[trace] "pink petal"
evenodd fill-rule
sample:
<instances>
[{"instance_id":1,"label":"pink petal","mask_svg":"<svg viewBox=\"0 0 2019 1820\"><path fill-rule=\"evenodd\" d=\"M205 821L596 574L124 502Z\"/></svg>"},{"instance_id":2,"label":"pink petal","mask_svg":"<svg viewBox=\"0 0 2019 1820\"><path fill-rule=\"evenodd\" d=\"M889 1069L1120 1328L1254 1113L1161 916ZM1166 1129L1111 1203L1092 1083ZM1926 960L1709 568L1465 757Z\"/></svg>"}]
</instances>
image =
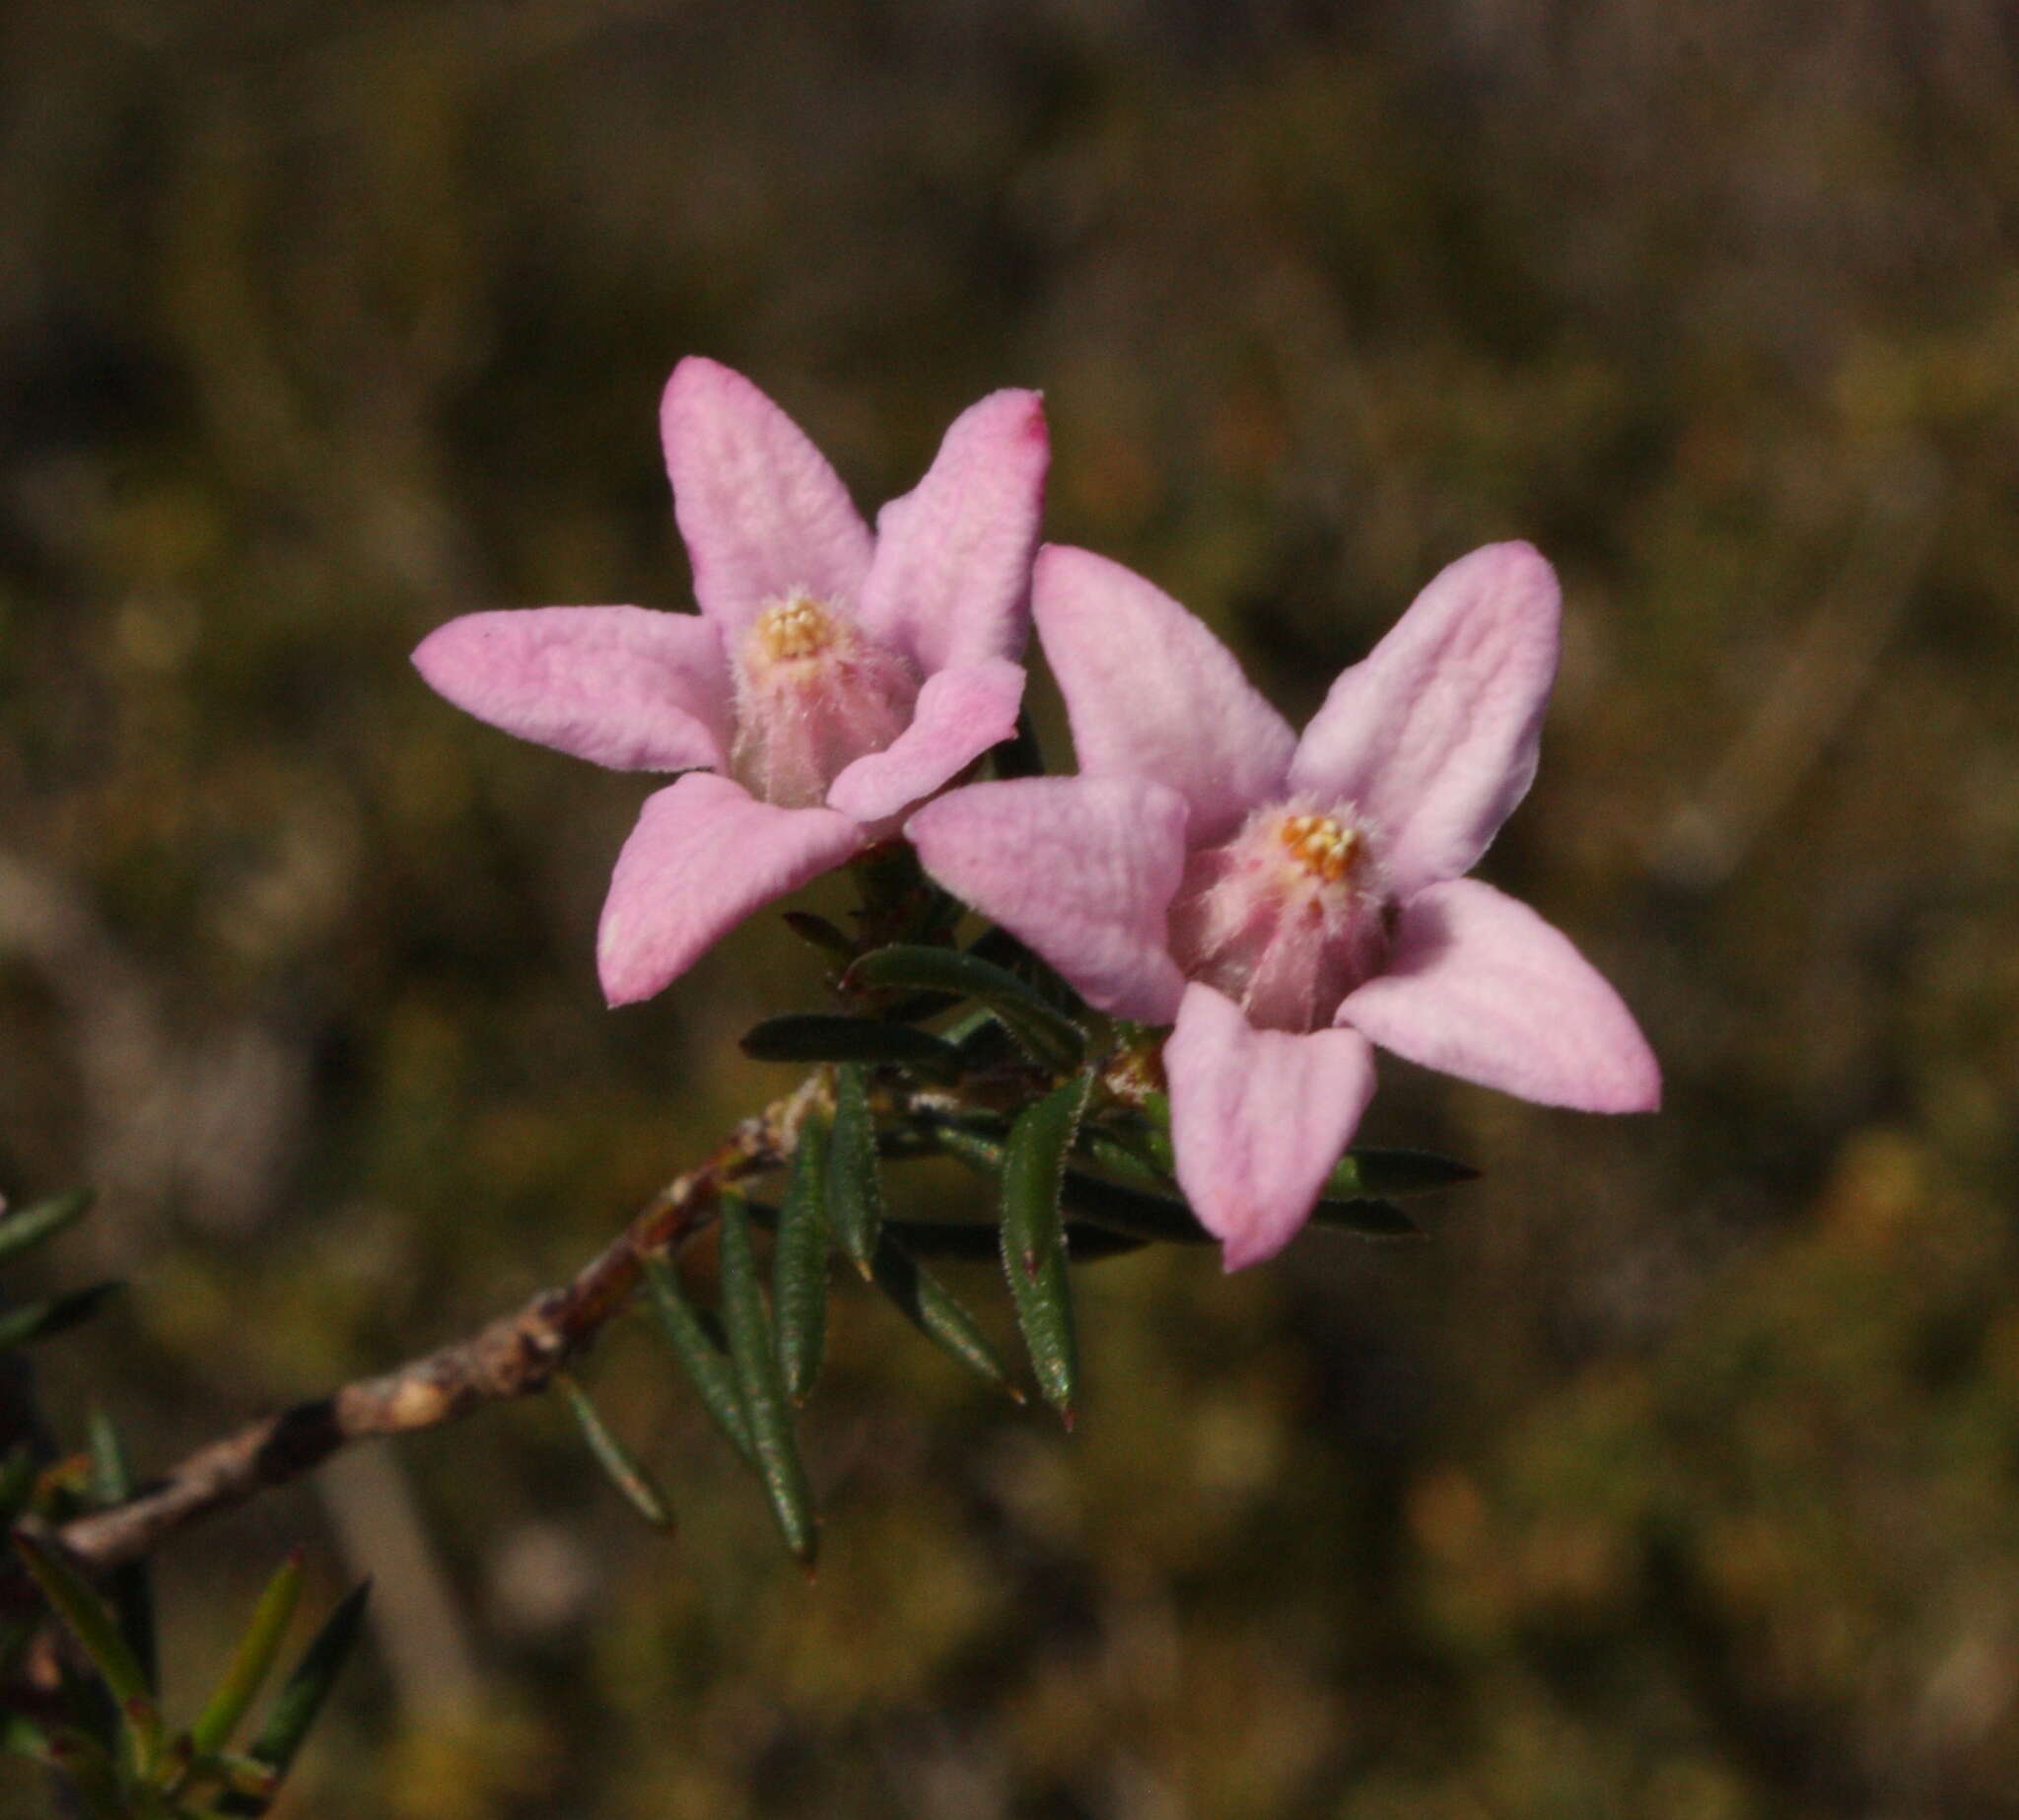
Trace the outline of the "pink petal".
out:
<instances>
[{"instance_id":1,"label":"pink petal","mask_svg":"<svg viewBox=\"0 0 2019 1820\"><path fill-rule=\"evenodd\" d=\"M756 909L853 856L867 843L863 831L852 819L825 808L786 809L758 803L738 784L713 773L694 772L650 797L616 863L598 930L597 964L606 1001L613 1007L651 998L686 970L717 939Z\"/></svg>"},{"instance_id":2,"label":"pink petal","mask_svg":"<svg viewBox=\"0 0 2019 1820\"><path fill-rule=\"evenodd\" d=\"M676 367L662 396L661 419L666 465L673 489L676 518L691 559L696 598L703 612L720 620L731 641L765 602L801 587L827 603L854 606L870 561L872 539L838 476L804 434L751 381L710 360L690 356Z\"/></svg>"},{"instance_id":3,"label":"pink petal","mask_svg":"<svg viewBox=\"0 0 2019 1820\"><path fill-rule=\"evenodd\" d=\"M1183 793L1192 807L1189 840L1201 847L1230 834L1250 807L1279 794L1296 741L1287 723L1244 679L1236 661L1204 624L1152 585L1122 566L1082 550L1046 545L1037 558L1032 604L1044 648L1065 697L1081 774L1152 778Z\"/></svg>"},{"instance_id":4,"label":"pink petal","mask_svg":"<svg viewBox=\"0 0 2019 1820\"><path fill-rule=\"evenodd\" d=\"M1326 1177L1351 1139L1375 1086L1372 1051L1355 1031L1333 1029L1300 1034L1253 1028L1236 1006L1214 988L1195 982L1187 986L1163 1058L1168 1081L1176 1176L1201 1224L1223 1240L1223 1266L1230 1272L1279 1252L1305 1223Z\"/></svg>"},{"instance_id":5,"label":"pink petal","mask_svg":"<svg viewBox=\"0 0 2019 1820\"><path fill-rule=\"evenodd\" d=\"M1541 724L1559 657L1560 591L1551 566L1526 543L1484 547L1444 568L1365 660L1342 674L1304 735L1289 773L1293 788L1356 802L1368 821L1386 834L1383 852L1392 890L1405 899L1424 885L1467 873L1526 792L1535 772Z\"/></svg>"},{"instance_id":6,"label":"pink petal","mask_svg":"<svg viewBox=\"0 0 2019 1820\"><path fill-rule=\"evenodd\" d=\"M1459 879L1429 887L1401 910L1386 971L1347 996L1336 1018L1404 1058L1539 1102L1597 1112L1652 1111L1660 1104L1659 1067L1631 1013L1608 984L1563 934L1525 905L1477 880Z\"/></svg>"},{"instance_id":7,"label":"pink petal","mask_svg":"<svg viewBox=\"0 0 2019 1820\"><path fill-rule=\"evenodd\" d=\"M1005 659L994 659L969 666L943 669L929 677L920 691L910 726L889 747L857 760L840 773L827 795L827 805L863 822L874 822L895 814L939 789L991 747L1013 734L1026 676L1021 666Z\"/></svg>"},{"instance_id":8,"label":"pink petal","mask_svg":"<svg viewBox=\"0 0 2019 1820\"><path fill-rule=\"evenodd\" d=\"M488 611L458 617L432 632L413 653L413 662L429 685L463 710L510 733L614 769L671 770L722 766L728 745L731 688L719 631L698 615L615 605Z\"/></svg>"},{"instance_id":9,"label":"pink petal","mask_svg":"<svg viewBox=\"0 0 2019 1820\"><path fill-rule=\"evenodd\" d=\"M914 491L884 506L878 516L874 559L863 589L860 616L868 628L913 658L924 673L991 658L1020 658L1026 639L1030 573L1043 502L1050 448L1040 395L1031 390L1001 390L982 399L951 424L931 468Z\"/></svg>"},{"instance_id":10,"label":"pink petal","mask_svg":"<svg viewBox=\"0 0 2019 1820\"><path fill-rule=\"evenodd\" d=\"M905 830L925 868L944 888L1035 949L1099 1010L1153 1024L1173 1016L1184 983L1166 948L1165 911L1183 874L1186 810L1183 799L1161 786L1136 779L1042 778L977 784L940 797L913 815Z\"/></svg>"}]
</instances>

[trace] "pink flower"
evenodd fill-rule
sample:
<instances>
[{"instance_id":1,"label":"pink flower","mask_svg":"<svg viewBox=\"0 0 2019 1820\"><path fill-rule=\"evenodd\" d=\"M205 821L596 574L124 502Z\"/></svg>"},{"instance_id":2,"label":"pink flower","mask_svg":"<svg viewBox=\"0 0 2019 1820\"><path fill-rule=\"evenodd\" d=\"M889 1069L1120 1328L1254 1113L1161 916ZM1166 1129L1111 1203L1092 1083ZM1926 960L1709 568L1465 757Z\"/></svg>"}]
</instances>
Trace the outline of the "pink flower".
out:
<instances>
[{"instance_id":1,"label":"pink flower","mask_svg":"<svg viewBox=\"0 0 2019 1820\"><path fill-rule=\"evenodd\" d=\"M1551 567L1529 546L1488 546L1443 570L1364 662L1343 672L1301 739L1244 679L1231 654L1175 601L1130 571L1084 551L1048 545L1037 557L1033 616L1066 698L1081 775L972 785L923 807L906 829L928 871L947 889L1029 944L1100 1010L1174 1028L1164 1047L1177 1179L1232 1270L1275 1254L1300 1227L1372 1094L1372 1042L1412 1060L1541 1102L1596 1111L1653 1110L1659 1099L1658 1066L1629 1011L1566 939L1520 902L1465 877L1529 786L1559 649L1560 593Z\"/></svg>"},{"instance_id":2,"label":"pink flower","mask_svg":"<svg viewBox=\"0 0 2019 1820\"><path fill-rule=\"evenodd\" d=\"M881 510L873 536L831 467L799 428L747 379L708 359L685 359L664 390L660 419L678 525L690 556L699 615L609 604L478 612L441 626L413 654L424 679L453 703L502 730L612 768L687 772L649 799L617 861L598 930L599 979L612 1007L657 995L741 918L897 830L903 813L1013 732L1022 693L1029 578L1050 450L1038 394L998 390L955 420L921 484Z\"/></svg>"}]
</instances>

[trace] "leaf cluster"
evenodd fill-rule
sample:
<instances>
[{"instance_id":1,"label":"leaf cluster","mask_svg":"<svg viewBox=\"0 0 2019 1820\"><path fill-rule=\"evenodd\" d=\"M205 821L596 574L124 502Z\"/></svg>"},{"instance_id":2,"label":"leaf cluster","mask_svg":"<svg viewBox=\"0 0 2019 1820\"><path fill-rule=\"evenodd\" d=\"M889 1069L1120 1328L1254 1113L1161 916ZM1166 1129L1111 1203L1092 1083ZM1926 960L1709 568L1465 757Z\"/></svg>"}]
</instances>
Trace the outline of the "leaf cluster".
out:
<instances>
[{"instance_id":1,"label":"leaf cluster","mask_svg":"<svg viewBox=\"0 0 2019 1820\"><path fill-rule=\"evenodd\" d=\"M822 1087L797 1129L779 1204L721 1194L719 1291L712 1307L696 1297L671 1258L646 1259L646 1297L655 1321L710 1419L759 1481L782 1537L808 1568L817 1550L817 1519L795 1418L820 1376L830 1295L854 1277L886 1300L925 1337L985 1382L1022 1401L1012 1367L983 1322L936 1276L933 1265L997 1260L1037 1391L1070 1430L1079 1409L1081 1368L1072 1269L1161 1244L1213 1245L1174 1182L1167 1102L1155 1085L1154 1046L1140 1031L1093 1015L1007 932L992 930L966 948L953 946L948 903L886 855L858 875L866 896L860 940L825 919L793 912L789 925L837 963L829 981L840 1008L771 1017L745 1033L741 1047L754 1059L815 1065ZM1373 1239L1416 1236L1421 1229L1395 1198L1471 1179L1468 1167L1417 1153L1359 1150L1343 1157L1314 1216L1316 1225ZM957 1160L993 1183L997 1208L992 1221L898 1218L889 1213L885 1167L936 1155ZM577 1383L562 1386L593 1456L639 1514L662 1529L673 1522L663 1492L610 1433ZM752 1230L771 1235L769 1279L760 1267Z\"/></svg>"},{"instance_id":2,"label":"leaf cluster","mask_svg":"<svg viewBox=\"0 0 2019 1820\"><path fill-rule=\"evenodd\" d=\"M95 1410L84 1450L44 1460L25 1435L0 1460L0 1523L9 1528L25 1598L0 1607L0 1752L38 1764L58 1777L78 1809L96 1820L189 1820L264 1814L269 1808L357 1640L369 1588L360 1584L332 1610L267 1707L263 1723L243 1751L234 1741L271 1674L303 1588L304 1563L298 1550L272 1575L204 1706L185 1728L168 1726L162 1705L151 1568L144 1560L118 1566L96 1586L65 1554L54 1528L74 1514L123 1504L136 1490L124 1443L112 1421ZM50 1337L91 1317L120 1285L104 1283L0 1312L0 1350ZM8 1262L65 1229L91 1207L91 1193L78 1190L0 1218L0 1263Z\"/></svg>"}]
</instances>

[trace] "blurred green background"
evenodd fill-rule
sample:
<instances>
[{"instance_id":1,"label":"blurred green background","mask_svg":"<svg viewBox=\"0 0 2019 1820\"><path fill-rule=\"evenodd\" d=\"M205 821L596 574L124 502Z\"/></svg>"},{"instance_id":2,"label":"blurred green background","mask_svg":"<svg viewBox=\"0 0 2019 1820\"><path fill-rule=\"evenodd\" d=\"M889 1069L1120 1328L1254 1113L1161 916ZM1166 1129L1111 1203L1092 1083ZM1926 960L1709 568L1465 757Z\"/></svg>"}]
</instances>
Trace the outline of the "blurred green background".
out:
<instances>
[{"instance_id":1,"label":"blurred green background","mask_svg":"<svg viewBox=\"0 0 2019 1820\"><path fill-rule=\"evenodd\" d=\"M1492 537L1531 536L1563 569L1568 641L1537 788L1484 868L1570 932L1636 1007L1668 1069L1659 1119L1582 1120L1387 1065L1367 1139L1447 1149L1488 1170L1409 1248L1311 1235L1280 1263L1226 1281L1205 1255L1123 1259L1084 1277L1090 1397L1077 1436L981 1394L880 1308L847 1292L807 1439L829 1515L816 1586L786 1563L757 1497L635 1323L614 1329L586 1371L612 1422L662 1469L684 1523L670 1544L642 1532L545 1402L374 1451L174 1543L162 1557L170 1672L192 1703L272 1562L303 1539L324 1589L378 1575L374 1643L297 1779L294 1815L1552 1819L2019 1815L2019 28L1991 0L806 0L790 5L17 0L0 13L0 1186L17 1197L95 1180L106 1204L42 1269L58 1285L114 1269L136 1288L98 1334L45 1355L45 1396L70 1433L103 1402L154 1467L234 1421L454 1336L585 1257L661 1180L792 1077L733 1050L745 1022L814 1001L818 961L762 918L647 1009L603 1011L591 946L608 866L648 786L508 740L433 699L405 663L429 627L472 606L688 598L655 435L658 386L690 350L748 371L826 448L867 507L910 485L953 412L998 384L1043 386L1056 442L1049 532L1128 560L1209 616L1296 719L1442 562Z\"/></svg>"}]
</instances>

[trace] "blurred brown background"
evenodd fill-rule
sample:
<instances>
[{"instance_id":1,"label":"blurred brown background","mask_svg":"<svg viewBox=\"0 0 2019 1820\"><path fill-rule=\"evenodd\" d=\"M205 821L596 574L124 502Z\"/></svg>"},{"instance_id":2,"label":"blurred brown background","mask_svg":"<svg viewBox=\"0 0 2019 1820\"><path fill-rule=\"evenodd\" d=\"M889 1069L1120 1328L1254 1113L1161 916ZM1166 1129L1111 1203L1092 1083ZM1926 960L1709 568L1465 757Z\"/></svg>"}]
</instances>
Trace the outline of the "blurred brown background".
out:
<instances>
[{"instance_id":1,"label":"blurred brown background","mask_svg":"<svg viewBox=\"0 0 2019 1820\"><path fill-rule=\"evenodd\" d=\"M642 1331L614 1331L587 1372L608 1414L673 1486L682 1535L649 1537L592 1473L562 1410L528 1405L375 1453L175 1543L163 1558L170 1672L190 1704L273 1560L304 1539L325 1586L379 1575L375 1643L300 1774L294 1814L1458 1819L2019 1815L2019 1303L2013 1225L2019 1052L2019 27L1988 0L803 0L793 6L12 0L0 23L0 1186L17 1196L94 1180L106 1206L42 1268L61 1285L114 1268L136 1287L103 1330L45 1355L54 1410L115 1409L152 1466L239 1418L451 1337L594 1249L633 1203L789 1077L734 1053L745 1021L813 1001L819 965L765 918L648 1009L604 1013L590 952L606 869L647 787L491 734L427 694L405 655L430 626L473 605L688 599L654 430L661 381L691 350L747 370L828 450L867 507L911 484L953 412L997 384L1043 385L1056 438L1051 533L1126 559L1210 616L1297 719L1443 561L1493 537L1532 536L1565 573L1569 640L1538 788L1484 869L1570 931L1639 1010L1669 1072L1660 1119L1605 1122L1538 1110L1389 1064L1367 1137L1448 1149L1489 1171L1406 1249L1310 1236L1280 1264L1225 1281L1203 1255L1117 1261L1083 1279L1091 1396L1077 1437L978 1393L881 1309L848 1294L807 1435L829 1513L817 1586L789 1568L757 1500Z\"/></svg>"}]
</instances>

